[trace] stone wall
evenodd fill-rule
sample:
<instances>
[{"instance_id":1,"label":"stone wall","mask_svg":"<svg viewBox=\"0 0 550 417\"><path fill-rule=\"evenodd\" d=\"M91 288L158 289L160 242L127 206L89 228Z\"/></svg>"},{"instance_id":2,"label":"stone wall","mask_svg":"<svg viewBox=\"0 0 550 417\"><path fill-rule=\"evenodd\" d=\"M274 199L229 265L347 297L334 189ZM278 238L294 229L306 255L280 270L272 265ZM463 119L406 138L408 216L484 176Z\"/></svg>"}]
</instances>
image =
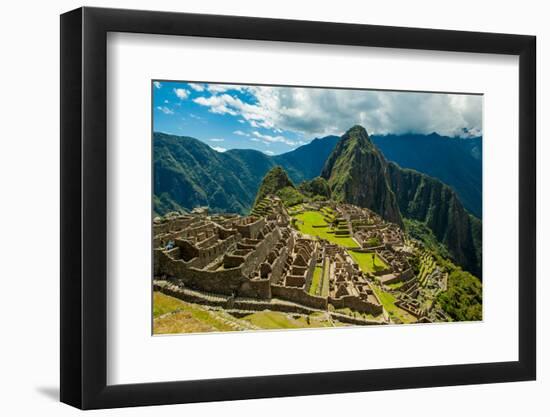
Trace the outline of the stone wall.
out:
<instances>
[{"instance_id":1,"label":"stone wall","mask_svg":"<svg viewBox=\"0 0 550 417\"><path fill-rule=\"evenodd\" d=\"M330 314L332 318L341 322L356 325L381 325L388 324L382 321L371 321L358 318L343 314L342 314L331 312Z\"/></svg>"},{"instance_id":2,"label":"stone wall","mask_svg":"<svg viewBox=\"0 0 550 417\"><path fill-rule=\"evenodd\" d=\"M249 238L256 239L259 233L262 231L266 224L265 218L245 217L242 224L236 224L235 226L238 232L244 237Z\"/></svg>"},{"instance_id":3,"label":"stone wall","mask_svg":"<svg viewBox=\"0 0 550 417\"><path fill-rule=\"evenodd\" d=\"M211 231L207 233L206 232L204 240L199 241L196 246L199 248L207 248L212 246L215 245L220 238L219 238L217 234Z\"/></svg>"},{"instance_id":4,"label":"stone wall","mask_svg":"<svg viewBox=\"0 0 550 417\"><path fill-rule=\"evenodd\" d=\"M376 276L381 276L386 275L392 273L392 269L390 268L385 268L387 269L383 269L372 272L373 275Z\"/></svg>"},{"instance_id":5,"label":"stone wall","mask_svg":"<svg viewBox=\"0 0 550 417\"><path fill-rule=\"evenodd\" d=\"M280 279L282 275L288 256L289 250L287 247L282 247L277 257L271 265L271 269L270 282L275 285Z\"/></svg>"},{"instance_id":6,"label":"stone wall","mask_svg":"<svg viewBox=\"0 0 550 417\"><path fill-rule=\"evenodd\" d=\"M198 292L190 291L164 281L154 281L154 291L159 291L165 294L182 300L188 302L215 307L220 307L229 312L238 311L241 316L249 314L254 311L261 311L266 310L296 314L311 314L318 309L295 304L287 303L274 303L267 300L260 300L242 299L216 295L212 296ZM334 312L330 312L332 318L341 322L358 325L381 324L386 324L379 321L370 321Z\"/></svg>"},{"instance_id":7,"label":"stone wall","mask_svg":"<svg viewBox=\"0 0 550 417\"><path fill-rule=\"evenodd\" d=\"M406 270L401 272L400 275L402 281L404 281L408 280L414 276L414 272L412 268L410 268Z\"/></svg>"},{"instance_id":8,"label":"stone wall","mask_svg":"<svg viewBox=\"0 0 550 417\"><path fill-rule=\"evenodd\" d=\"M213 225L202 220L192 225L194 227L190 227L181 231L182 232L181 237L193 240L202 234L209 231L213 231Z\"/></svg>"},{"instance_id":9,"label":"stone wall","mask_svg":"<svg viewBox=\"0 0 550 417\"><path fill-rule=\"evenodd\" d=\"M364 248L366 247L354 248L350 248L354 251L360 253L370 253L378 251L376 250L381 250L385 248L384 244L379 246L373 247Z\"/></svg>"},{"instance_id":10,"label":"stone wall","mask_svg":"<svg viewBox=\"0 0 550 417\"><path fill-rule=\"evenodd\" d=\"M394 304L398 307L412 315L417 319L421 317L422 315L421 311L415 307L410 305L407 302L400 300Z\"/></svg>"},{"instance_id":11,"label":"stone wall","mask_svg":"<svg viewBox=\"0 0 550 417\"><path fill-rule=\"evenodd\" d=\"M304 288L305 284L305 276L304 274L300 275L295 275L289 274L288 276L287 274L285 281L285 285L289 287L302 288Z\"/></svg>"},{"instance_id":12,"label":"stone wall","mask_svg":"<svg viewBox=\"0 0 550 417\"><path fill-rule=\"evenodd\" d=\"M199 249L193 244L189 240L178 239L174 240L177 250L171 250L167 253L175 259L181 259L187 262L195 258L199 259ZM200 266L199 264L195 266Z\"/></svg>"},{"instance_id":13,"label":"stone wall","mask_svg":"<svg viewBox=\"0 0 550 417\"><path fill-rule=\"evenodd\" d=\"M165 247L169 241L175 241L175 239L179 239L186 233L182 230L177 230L179 231L170 232L162 234L156 235L155 236L153 240L153 248L158 248Z\"/></svg>"},{"instance_id":14,"label":"stone wall","mask_svg":"<svg viewBox=\"0 0 550 417\"><path fill-rule=\"evenodd\" d=\"M211 306L221 307L227 310L234 309L240 310L257 311L269 310L287 313L306 314L310 314L316 311L313 308L291 303L274 303L269 300L236 298L219 295L210 296L207 294L202 294L198 292L193 292L167 282L157 281L154 284L154 291L159 291L167 295L189 302Z\"/></svg>"},{"instance_id":15,"label":"stone wall","mask_svg":"<svg viewBox=\"0 0 550 417\"><path fill-rule=\"evenodd\" d=\"M278 228L267 234L264 239L255 243L255 250L238 250L224 256L224 262L225 268L212 271L201 269L217 258L226 253L228 249L236 243L238 235L228 234L226 239L205 248L197 248L187 240L176 240L176 248L165 252L157 250L155 254L155 263L154 267L155 275L160 276L164 275L180 281L192 288L228 295L235 294L252 297L267 298L271 296L270 279L261 279L251 280L252 275L275 247L281 238L281 234ZM185 258L181 259L183 250Z\"/></svg>"},{"instance_id":16,"label":"stone wall","mask_svg":"<svg viewBox=\"0 0 550 417\"><path fill-rule=\"evenodd\" d=\"M226 253L236 242L236 236L233 235L224 240L216 240L217 243L215 243L208 247L197 248L185 240L176 240L175 243L179 248L187 254L181 258L188 260L192 257L196 257L199 259L198 264L193 266L201 268L207 265L215 259Z\"/></svg>"},{"instance_id":17,"label":"stone wall","mask_svg":"<svg viewBox=\"0 0 550 417\"><path fill-rule=\"evenodd\" d=\"M250 280L243 275L240 268L224 269L213 271L189 267L182 261L177 261L171 260L164 265L164 272L169 278L176 282L180 282L189 287L208 292L229 295L235 295L260 298L271 298L271 293L270 284L269 280Z\"/></svg>"},{"instance_id":18,"label":"stone wall","mask_svg":"<svg viewBox=\"0 0 550 417\"><path fill-rule=\"evenodd\" d=\"M315 246L308 263L307 270L305 275L304 286L306 290L310 288L314 273L315 268L317 265L317 259L319 254L318 250L319 252L318 246Z\"/></svg>"},{"instance_id":19,"label":"stone wall","mask_svg":"<svg viewBox=\"0 0 550 417\"><path fill-rule=\"evenodd\" d=\"M243 275L245 276L249 276L254 273L262 262L266 259L268 255L275 247L275 246L282 237L279 229L277 228L271 232L264 237L264 239L259 242L251 256L247 257L245 261L241 266Z\"/></svg>"},{"instance_id":20,"label":"stone wall","mask_svg":"<svg viewBox=\"0 0 550 417\"><path fill-rule=\"evenodd\" d=\"M316 309L327 310L328 306L327 299L322 297L311 295L307 293L301 288L289 287L277 285L271 285L271 292L273 297L274 297L308 306Z\"/></svg>"},{"instance_id":21,"label":"stone wall","mask_svg":"<svg viewBox=\"0 0 550 417\"><path fill-rule=\"evenodd\" d=\"M174 262L178 262L181 264L180 268L200 267L200 261L198 257L192 259L187 262L181 259L176 260L172 258L179 252L180 248L176 247L169 251L165 251L161 249L154 249L154 276L170 275L172 270L172 265Z\"/></svg>"},{"instance_id":22,"label":"stone wall","mask_svg":"<svg viewBox=\"0 0 550 417\"><path fill-rule=\"evenodd\" d=\"M414 275L412 268L410 268L404 271L394 273L394 277L392 278L383 280L383 284L388 285L388 284L392 284L400 282L404 282L411 279Z\"/></svg>"},{"instance_id":23,"label":"stone wall","mask_svg":"<svg viewBox=\"0 0 550 417\"><path fill-rule=\"evenodd\" d=\"M153 224L153 231L154 235L162 234L171 231L175 231L180 230L186 227L197 220L195 217L183 217L167 221L163 223L157 224Z\"/></svg>"},{"instance_id":24,"label":"stone wall","mask_svg":"<svg viewBox=\"0 0 550 417\"><path fill-rule=\"evenodd\" d=\"M329 302L336 308L349 308L352 310L369 314L376 315L381 314L383 309L381 304L377 305L362 299L356 296L350 295L339 297L337 298L329 297Z\"/></svg>"},{"instance_id":25,"label":"stone wall","mask_svg":"<svg viewBox=\"0 0 550 417\"><path fill-rule=\"evenodd\" d=\"M237 295L244 297L249 297L263 299L269 299L272 297L271 288L271 284L269 279L256 279L254 280L247 280L243 282L237 292Z\"/></svg>"},{"instance_id":26,"label":"stone wall","mask_svg":"<svg viewBox=\"0 0 550 417\"><path fill-rule=\"evenodd\" d=\"M218 232L219 238L223 240L230 236L235 235L238 233L236 230L223 228L224 227L218 227Z\"/></svg>"},{"instance_id":27,"label":"stone wall","mask_svg":"<svg viewBox=\"0 0 550 417\"><path fill-rule=\"evenodd\" d=\"M247 249L238 249L228 254L224 254L223 263L225 269L228 269L240 267L246 260L246 259L252 255L253 250Z\"/></svg>"}]
</instances>

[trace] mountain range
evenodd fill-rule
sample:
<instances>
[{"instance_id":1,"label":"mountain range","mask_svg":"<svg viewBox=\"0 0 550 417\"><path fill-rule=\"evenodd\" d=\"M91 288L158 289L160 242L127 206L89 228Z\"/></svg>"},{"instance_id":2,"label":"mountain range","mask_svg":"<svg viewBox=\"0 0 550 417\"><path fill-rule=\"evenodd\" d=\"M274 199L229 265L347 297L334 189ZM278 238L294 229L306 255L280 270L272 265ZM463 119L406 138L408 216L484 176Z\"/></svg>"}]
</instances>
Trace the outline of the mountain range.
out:
<instances>
[{"instance_id":1,"label":"mountain range","mask_svg":"<svg viewBox=\"0 0 550 417\"><path fill-rule=\"evenodd\" d=\"M436 178L448 185L456 191L464 207L472 214L481 219L482 213L482 137L462 138L455 138L442 136L433 133L428 135L413 134L395 135L372 135L371 140L382 152L386 158L404 168L410 168Z\"/></svg>"},{"instance_id":2,"label":"mountain range","mask_svg":"<svg viewBox=\"0 0 550 417\"><path fill-rule=\"evenodd\" d=\"M391 187L397 197L400 212L403 217L421 222L430 229L439 242L443 243L455 261L460 265L477 276L481 277L481 254L482 224L481 220L467 212L456 194L449 186L438 180L410 169L404 169L391 162L386 165L391 183Z\"/></svg>"},{"instance_id":3,"label":"mountain range","mask_svg":"<svg viewBox=\"0 0 550 417\"><path fill-rule=\"evenodd\" d=\"M248 149L235 149L220 153L198 140L190 137L178 136L155 132L153 137L154 159L154 211L158 214L164 214L172 210L190 209L199 205L209 206L212 211L248 213L254 202L257 190L265 174L272 168L278 165L284 168L294 183L298 184L319 175L327 158L330 154L339 138L335 136L314 139L310 143L285 154L274 156L269 156L259 151Z\"/></svg>"},{"instance_id":4,"label":"mountain range","mask_svg":"<svg viewBox=\"0 0 550 417\"><path fill-rule=\"evenodd\" d=\"M476 275L481 277L481 221L466 211L458 196L450 187L439 180L414 170L401 168L396 164L388 161L369 137L366 130L360 126L354 126L343 135L328 158L320 175L328 181L331 191L331 199L369 208L388 220L403 227L405 218L420 222L429 228L435 236L445 247L456 262Z\"/></svg>"},{"instance_id":5,"label":"mountain range","mask_svg":"<svg viewBox=\"0 0 550 417\"><path fill-rule=\"evenodd\" d=\"M414 170L400 168L406 164L416 166L424 164L427 172L430 158L442 166L448 159L446 152L454 152L455 162L446 168L462 170L474 165L476 159L481 167L481 141L463 139L467 144L439 144L424 152L425 162L411 146L411 137L369 136L364 128L356 125L340 138L335 136L317 139L286 154L270 156L258 151L236 149L221 153L194 138L154 133L154 211L160 215L172 210L190 209L200 205L210 206L211 211L248 213L253 205L262 180L267 172L278 165L285 170L293 185L284 185L294 195L296 190L311 190L312 184L330 189L331 198L370 208L388 220L403 225L405 218L420 222L428 227L459 264L476 275L481 277L481 221L467 212L461 200L461 196L452 185ZM460 183L466 194L481 193L480 177L478 190L474 189L475 180ZM427 135L419 139L437 143L451 139L439 136ZM399 152L391 140L408 141L402 146L410 151ZM385 149L396 160L397 164L387 157ZM319 176L324 179L303 183ZM446 174L451 180L459 175Z\"/></svg>"},{"instance_id":6,"label":"mountain range","mask_svg":"<svg viewBox=\"0 0 550 417\"><path fill-rule=\"evenodd\" d=\"M340 138L336 136L328 136L314 139L309 143L287 153L275 156L270 156L258 151L247 149L233 149L222 154L213 150L207 145L193 138L154 133L155 169L163 180L155 181L155 211L161 214L171 210L192 207L198 200L216 210L246 213L254 201L255 192L263 176L273 166L280 165L287 171L291 179L297 184L320 175L325 162ZM465 208L476 217L481 218L482 210L482 137L452 138L433 133L428 135L413 134L395 135L371 135L370 139L388 160L396 163L403 168L410 168L441 180L456 192ZM210 170L217 171L216 167L225 163L243 170L248 176L240 181L234 178L228 178L229 190L233 189L237 192L245 191L238 197L240 201L210 193L211 189L218 190L216 182L209 184ZM210 160L218 161L203 169L195 182L192 175L186 176L187 167L199 168L195 163L202 158L186 158L197 153ZM194 192L190 193L178 193L172 186L177 188L185 182ZM167 178L162 175L170 172L184 174L187 179ZM185 155L186 159L179 162L173 158L175 153L179 156ZM238 189L250 186L251 192ZM208 203L209 199L217 203L213 205ZM181 198L173 198L174 192ZM216 198L206 198L211 194Z\"/></svg>"}]
</instances>

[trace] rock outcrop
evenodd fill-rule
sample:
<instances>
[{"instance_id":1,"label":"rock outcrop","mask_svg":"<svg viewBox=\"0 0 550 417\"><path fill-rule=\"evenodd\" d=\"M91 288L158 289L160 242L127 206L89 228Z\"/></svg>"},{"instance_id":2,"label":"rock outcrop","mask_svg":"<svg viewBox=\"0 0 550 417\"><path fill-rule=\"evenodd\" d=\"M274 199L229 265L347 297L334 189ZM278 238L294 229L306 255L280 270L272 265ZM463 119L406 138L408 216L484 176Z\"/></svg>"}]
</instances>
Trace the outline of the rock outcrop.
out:
<instances>
[{"instance_id":1,"label":"rock outcrop","mask_svg":"<svg viewBox=\"0 0 550 417\"><path fill-rule=\"evenodd\" d=\"M404 217L420 221L430 228L438 240L445 245L456 262L476 276L481 277L481 250L482 228L481 221L466 211L457 195L450 187L438 180L410 169L404 169L393 163L388 163L388 171L392 188L396 195L400 211Z\"/></svg>"},{"instance_id":2,"label":"rock outcrop","mask_svg":"<svg viewBox=\"0 0 550 417\"><path fill-rule=\"evenodd\" d=\"M332 199L371 209L387 220L402 226L403 224L396 197L392 190L387 171L387 162L381 153L370 140L366 130L361 126L354 126L344 134L325 163L321 176L327 180L331 189Z\"/></svg>"}]
</instances>

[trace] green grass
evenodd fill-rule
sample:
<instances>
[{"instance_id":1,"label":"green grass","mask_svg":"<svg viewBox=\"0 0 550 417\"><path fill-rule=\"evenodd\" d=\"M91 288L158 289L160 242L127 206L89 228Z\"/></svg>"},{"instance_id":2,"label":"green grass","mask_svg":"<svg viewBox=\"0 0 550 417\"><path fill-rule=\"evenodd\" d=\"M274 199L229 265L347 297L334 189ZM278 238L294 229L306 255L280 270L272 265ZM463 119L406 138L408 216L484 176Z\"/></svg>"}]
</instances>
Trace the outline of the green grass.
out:
<instances>
[{"instance_id":1,"label":"green grass","mask_svg":"<svg viewBox=\"0 0 550 417\"><path fill-rule=\"evenodd\" d=\"M371 314L359 312L346 307L347 308L342 308L334 309L335 312L358 318L365 320L375 321L375 320L379 319L379 316L374 316Z\"/></svg>"},{"instance_id":2,"label":"green grass","mask_svg":"<svg viewBox=\"0 0 550 417\"><path fill-rule=\"evenodd\" d=\"M388 287L392 289L392 290L396 290L400 288L404 285L404 282L396 282L398 283L386 284L387 288Z\"/></svg>"},{"instance_id":3,"label":"green grass","mask_svg":"<svg viewBox=\"0 0 550 417\"><path fill-rule=\"evenodd\" d=\"M372 287L386 311L389 313L390 317L399 319L402 323L413 323L417 321L417 319L409 313L401 309L394 304L397 300L392 294L385 292L375 285L372 285Z\"/></svg>"},{"instance_id":4,"label":"green grass","mask_svg":"<svg viewBox=\"0 0 550 417\"><path fill-rule=\"evenodd\" d=\"M313 295L317 295L319 287L322 282L322 280L323 268L320 266L316 266L314 270L313 276L311 284L309 291L309 294Z\"/></svg>"},{"instance_id":5,"label":"green grass","mask_svg":"<svg viewBox=\"0 0 550 417\"><path fill-rule=\"evenodd\" d=\"M327 240L330 242L346 247L359 247L356 241L349 237L339 237L331 233L331 228L325 220L325 216L320 211L307 211L293 216L297 219L296 226L301 233Z\"/></svg>"},{"instance_id":6,"label":"green grass","mask_svg":"<svg viewBox=\"0 0 550 417\"><path fill-rule=\"evenodd\" d=\"M233 331L236 330L222 321L216 320L215 313L211 313L197 305L185 302L158 292L154 292L153 299L153 318L154 316L153 331L154 334L192 333L200 332ZM164 315L168 313L173 313L165 316Z\"/></svg>"},{"instance_id":7,"label":"green grass","mask_svg":"<svg viewBox=\"0 0 550 417\"><path fill-rule=\"evenodd\" d=\"M380 270L388 268L385 262L383 262L374 252L368 253L364 253L352 251L348 251L352 257L358 264L362 271L368 273L372 273L377 271L375 270Z\"/></svg>"},{"instance_id":8,"label":"green grass","mask_svg":"<svg viewBox=\"0 0 550 417\"><path fill-rule=\"evenodd\" d=\"M185 307L184 303L181 300L171 297L159 292L154 292L153 297L153 317L156 318L162 315L179 310Z\"/></svg>"},{"instance_id":9,"label":"green grass","mask_svg":"<svg viewBox=\"0 0 550 417\"><path fill-rule=\"evenodd\" d=\"M324 219L323 213L316 211L306 211L295 216L299 220L303 221L306 227L321 226L328 226Z\"/></svg>"},{"instance_id":10,"label":"green grass","mask_svg":"<svg viewBox=\"0 0 550 417\"><path fill-rule=\"evenodd\" d=\"M244 322L250 323L262 329L288 329L329 327L341 325L337 322L329 321L324 313L314 313L308 316L294 315L271 311L261 311L239 318L220 312L209 310L198 305L186 302L159 292L154 292L153 299L153 313L154 317L153 334L166 334L212 332L229 331L236 331L237 329L229 325L228 321L238 324Z\"/></svg>"},{"instance_id":11,"label":"green grass","mask_svg":"<svg viewBox=\"0 0 550 417\"><path fill-rule=\"evenodd\" d=\"M314 328L323 327L332 327L331 323L325 319L323 315L315 314L311 314L309 317L309 324L307 317L301 316L294 318L284 313L269 311L266 310L245 316L244 319L247 320L254 325L263 329L282 329L305 328L310 327Z\"/></svg>"}]
</instances>

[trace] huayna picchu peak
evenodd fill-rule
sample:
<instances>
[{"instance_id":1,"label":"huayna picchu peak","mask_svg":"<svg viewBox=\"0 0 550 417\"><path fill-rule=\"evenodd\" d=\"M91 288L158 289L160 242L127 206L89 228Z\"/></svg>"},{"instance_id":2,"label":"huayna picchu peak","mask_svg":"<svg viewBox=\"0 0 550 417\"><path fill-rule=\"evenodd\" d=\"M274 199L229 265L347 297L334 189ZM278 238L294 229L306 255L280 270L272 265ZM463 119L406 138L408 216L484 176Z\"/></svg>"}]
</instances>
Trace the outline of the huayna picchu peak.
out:
<instances>
[{"instance_id":1,"label":"huayna picchu peak","mask_svg":"<svg viewBox=\"0 0 550 417\"><path fill-rule=\"evenodd\" d=\"M341 138L328 158L320 175L327 180L334 200L344 202L371 209L387 220L399 225L403 224L396 198L391 188L391 184L387 171L387 163L383 156L370 139L364 127L356 125L347 131Z\"/></svg>"}]
</instances>

